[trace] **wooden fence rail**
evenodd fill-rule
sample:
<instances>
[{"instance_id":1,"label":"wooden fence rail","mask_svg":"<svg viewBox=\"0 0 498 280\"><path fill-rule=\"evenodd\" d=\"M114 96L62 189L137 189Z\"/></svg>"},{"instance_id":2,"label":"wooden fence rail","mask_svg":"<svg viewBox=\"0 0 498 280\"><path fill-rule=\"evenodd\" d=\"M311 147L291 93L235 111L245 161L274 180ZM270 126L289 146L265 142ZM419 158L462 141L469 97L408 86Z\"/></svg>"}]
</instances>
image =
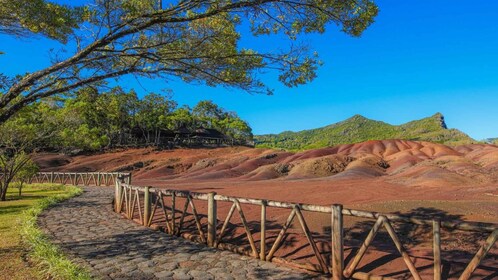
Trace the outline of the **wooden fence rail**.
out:
<instances>
[{"instance_id":1,"label":"wooden fence rail","mask_svg":"<svg viewBox=\"0 0 498 280\"><path fill-rule=\"evenodd\" d=\"M433 239L431 243L433 247L433 262L434 280L442 279L441 261L441 229L468 231L489 234L485 241L460 275L459 280L470 279L473 273L497 241L498 235L498 224L484 223L440 221L436 219L427 219L413 218L397 215L349 209L344 208L340 205L323 206L227 196L214 193L203 193L132 186L121 177L115 182L115 211L124 214L128 219L133 219L136 211L138 211L138 220L145 226L152 226L156 212L160 211L165 232L169 234L180 235L184 226L185 217L189 208L195 222L197 241L204 243L211 247L221 247L245 253L259 259L269 261L292 262L275 257L275 253L282 247L282 243L288 230L296 218L305 237L313 252L313 256L319 265L313 266L297 265L303 268L314 270L329 275L334 279L391 279L387 277L377 276L357 271L358 265L365 255L375 237L381 228L385 228L406 266L413 279L422 279L411 257L408 253L394 228L392 223L405 223L428 226L432 227ZM344 262L344 229L343 220L344 216L372 219L375 223L366 237L358 251L346 266ZM330 239L331 256L328 264L318 249L314 237L307 224L303 211L312 212L326 213L331 215L331 230ZM240 219L250 247L250 251L243 251L223 243L223 239L229 222L233 215L238 215ZM289 209L290 213L272 244L268 244L267 231L266 226L268 221L266 215L268 207L284 209ZM243 210L242 205L255 205L261 207L261 212L259 228L260 244L257 246ZM217 208L217 202L232 203L226 217L220 217ZM201 216L197 210L195 202L207 204L206 217ZM179 208L179 198L184 201L183 207ZM218 232L218 222L223 222ZM204 218L205 224L201 224Z\"/></svg>"},{"instance_id":2,"label":"wooden fence rail","mask_svg":"<svg viewBox=\"0 0 498 280\"><path fill-rule=\"evenodd\" d=\"M28 183L51 183L70 184L74 185L95 186L113 186L118 178L122 178L120 180L125 180L126 183L131 184L131 173L113 172L46 172L39 172L29 179Z\"/></svg>"}]
</instances>

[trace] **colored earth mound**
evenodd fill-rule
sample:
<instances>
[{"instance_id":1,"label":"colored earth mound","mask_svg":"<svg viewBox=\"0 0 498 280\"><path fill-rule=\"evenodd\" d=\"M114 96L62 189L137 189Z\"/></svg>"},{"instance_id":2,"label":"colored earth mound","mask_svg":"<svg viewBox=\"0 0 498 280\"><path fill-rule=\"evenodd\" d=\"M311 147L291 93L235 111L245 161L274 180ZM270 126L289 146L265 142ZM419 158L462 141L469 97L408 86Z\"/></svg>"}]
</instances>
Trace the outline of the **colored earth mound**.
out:
<instances>
[{"instance_id":1,"label":"colored earth mound","mask_svg":"<svg viewBox=\"0 0 498 280\"><path fill-rule=\"evenodd\" d=\"M498 182L498 146L483 144L473 144L454 147L427 142L396 140L381 140L337 146L295 153L264 149L253 149L241 147L210 149L186 149L157 151L152 149L131 149L100 154L71 157L63 155L49 154L37 154L35 159L43 170L50 171L56 170L77 171L132 171L136 180L149 179L174 181L225 180L257 181L266 180L299 180L320 178L332 181L366 179L379 177L388 182L409 186L450 186L491 184Z\"/></svg>"}]
</instances>

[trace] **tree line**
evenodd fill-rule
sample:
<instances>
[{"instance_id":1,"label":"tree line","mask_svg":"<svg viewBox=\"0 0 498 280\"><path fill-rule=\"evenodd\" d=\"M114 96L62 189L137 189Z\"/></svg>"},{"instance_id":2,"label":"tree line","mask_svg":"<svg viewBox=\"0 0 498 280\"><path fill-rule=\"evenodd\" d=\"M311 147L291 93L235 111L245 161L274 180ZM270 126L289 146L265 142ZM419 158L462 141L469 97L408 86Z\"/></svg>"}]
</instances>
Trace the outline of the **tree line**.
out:
<instances>
[{"instance_id":1,"label":"tree line","mask_svg":"<svg viewBox=\"0 0 498 280\"><path fill-rule=\"evenodd\" d=\"M22 183L39 170L30 157L33 152L47 150L67 152L80 151L94 151L126 145L163 145L164 135L181 135L179 141L183 137L190 137L191 133L203 129L215 130L235 143L246 143L253 140L252 128L234 112L228 111L209 100L199 102L194 107L180 106L170 97L153 93L149 93L140 98L134 90L126 91L120 87L114 87L104 92L92 87L86 87L64 96L58 96L41 100L25 107L7 121L0 125L0 200L6 200L6 191L11 182L18 181L19 195L22 187Z\"/></svg>"},{"instance_id":2,"label":"tree line","mask_svg":"<svg viewBox=\"0 0 498 280\"><path fill-rule=\"evenodd\" d=\"M41 149L69 151L74 149L92 151L119 146L136 144L145 145L161 145L162 137L180 134L184 136L199 129L213 129L238 143L244 143L252 140L252 130L248 123L240 118L235 112L227 111L211 101L201 101L192 108L188 106L180 106L173 100L167 96L154 93L148 93L140 99L134 90L125 91L120 87L115 87L103 92L91 87L87 87L79 90L70 96L47 99L28 106L3 125L3 131L12 131L14 141L24 141L28 138L31 146Z\"/></svg>"}]
</instances>

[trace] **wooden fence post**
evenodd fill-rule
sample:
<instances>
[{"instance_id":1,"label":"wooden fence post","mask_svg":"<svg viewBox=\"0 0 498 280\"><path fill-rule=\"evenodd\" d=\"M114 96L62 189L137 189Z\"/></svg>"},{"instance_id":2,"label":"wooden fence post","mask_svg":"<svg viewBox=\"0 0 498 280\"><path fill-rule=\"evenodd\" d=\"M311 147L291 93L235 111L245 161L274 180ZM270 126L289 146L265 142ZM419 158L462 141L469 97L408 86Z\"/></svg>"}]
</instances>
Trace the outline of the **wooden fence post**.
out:
<instances>
[{"instance_id":1,"label":"wooden fence post","mask_svg":"<svg viewBox=\"0 0 498 280\"><path fill-rule=\"evenodd\" d=\"M129 186L131 184L132 174L130 173L128 173L126 177L126 182Z\"/></svg>"},{"instance_id":2,"label":"wooden fence post","mask_svg":"<svg viewBox=\"0 0 498 280\"><path fill-rule=\"evenodd\" d=\"M332 252L332 258L331 262L332 266L332 279L337 280L343 280L344 261L343 254L344 250L343 245L343 218L342 211L343 205L336 204L331 206L332 212L331 222Z\"/></svg>"},{"instance_id":3,"label":"wooden fence post","mask_svg":"<svg viewBox=\"0 0 498 280\"><path fill-rule=\"evenodd\" d=\"M52 171L50 175L50 183L53 183L54 181L54 172Z\"/></svg>"},{"instance_id":4,"label":"wooden fence post","mask_svg":"<svg viewBox=\"0 0 498 280\"><path fill-rule=\"evenodd\" d=\"M122 195L122 189L120 180L116 180L115 183L115 212L119 213L119 212L121 208L122 203L121 199Z\"/></svg>"},{"instance_id":5,"label":"wooden fence post","mask_svg":"<svg viewBox=\"0 0 498 280\"><path fill-rule=\"evenodd\" d=\"M174 191L171 196L171 211L172 223L171 227L172 229L171 234L174 235L176 234L176 194Z\"/></svg>"},{"instance_id":6,"label":"wooden fence post","mask_svg":"<svg viewBox=\"0 0 498 280\"><path fill-rule=\"evenodd\" d=\"M97 186L100 186L101 184L101 178L100 174L101 176L100 172L97 172L97 183L96 181Z\"/></svg>"},{"instance_id":7,"label":"wooden fence post","mask_svg":"<svg viewBox=\"0 0 498 280\"><path fill-rule=\"evenodd\" d=\"M470 279L474 271L485 257L489 251L494 245L498 239L498 229L495 229L488 237L485 242L486 243L482 244L478 251L462 273L460 277L459 276L459 280L466 280Z\"/></svg>"},{"instance_id":8,"label":"wooden fence post","mask_svg":"<svg viewBox=\"0 0 498 280\"><path fill-rule=\"evenodd\" d=\"M143 219L143 224L144 226L148 226L148 222L150 218L151 210L150 188L149 186L146 186L144 192L144 203L143 201L144 206Z\"/></svg>"},{"instance_id":9,"label":"wooden fence post","mask_svg":"<svg viewBox=\"0 0 498 280\"><path fill-rule=\"evenodd\" d=\"M441 245L440 243L441 239L440 232L440 228L441 224L439 220L433 220L433 243L434 265L434 280L441 280Z\"/></svg>"},{"instance_id":10,"label":"wooden fence post","mask_svg":"<svg viewBox=\"0 0 498 280\"><path fill-rule=\"evenodd\" d=\"M261 209L261 217L260 236L260 259L264 261L266 258L266 211L267 201L263 199Z\"/></svg>"},{"instance_id":11,"label":"wooden fence post","mask_svg":"<svg viewBox=\"0 0 498 280\"><path fill-rule=\"evenodd\" d=\"M213 197L217 194L214 192L210 192L208 195L208 223L207 240L207 244L209 247L213 247L216 239L216 235L217 215L217 205L216 201Z\"/></svg>"}]
</instances>

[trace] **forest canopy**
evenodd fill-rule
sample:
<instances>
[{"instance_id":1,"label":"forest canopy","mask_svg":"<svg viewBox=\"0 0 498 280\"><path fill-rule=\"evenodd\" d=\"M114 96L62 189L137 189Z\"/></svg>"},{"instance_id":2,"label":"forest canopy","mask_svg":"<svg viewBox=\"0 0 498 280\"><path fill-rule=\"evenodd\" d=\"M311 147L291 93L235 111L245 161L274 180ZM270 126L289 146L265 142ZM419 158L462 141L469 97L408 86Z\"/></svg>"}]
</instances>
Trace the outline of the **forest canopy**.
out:
<instances>
[{"instance_id":1,"label":"forest canopy","mask_svg":"<svg viewBox=\"0 0 498 280\"><path fill-rule=\"evenodd\" d=\"M91 87L87 87L79 90L69 97L57 97L37 102L23 109L19 114L2 125L2 130L15 127L18 135L30 134L30 145L39 149L70 151L75 149L92 150L128 145L164 145L164 137L186 137L200 129L211 129L221 133L224 138L232 140L234 144L244 144L252 141L251 127L234 112L227 111L211 101L201 101L192 108L185 106L180 106L169 97L153 93L149 93L140 98L134 90L126 91L119 87L115 87L103 92Z\"/></svg>"}]
</instances>

